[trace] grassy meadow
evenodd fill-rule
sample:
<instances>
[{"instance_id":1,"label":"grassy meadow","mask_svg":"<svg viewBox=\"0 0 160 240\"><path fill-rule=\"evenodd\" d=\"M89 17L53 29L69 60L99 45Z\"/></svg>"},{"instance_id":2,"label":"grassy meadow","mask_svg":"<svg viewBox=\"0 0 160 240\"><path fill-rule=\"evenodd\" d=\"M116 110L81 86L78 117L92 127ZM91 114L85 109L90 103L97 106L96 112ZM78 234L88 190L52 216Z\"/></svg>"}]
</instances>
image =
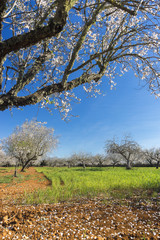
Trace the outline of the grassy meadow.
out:
<instances>
[{"instance_id":1,"label":"grassy meadow","mask_svg":"<svg viewBox=\"0 0 160 240\"><path fill-rule=\"evenodd\" d=\"M13 170L16 168L12 167L0 167L0 184L4 184L2 183L7 184L12 183L13 181L18 183L21 182L25 181L29 179L30 179L31 176L28 175L24 176L18 172L17 174L17 178L16 179L13 175ZM19 167L18 170L20 169Z\"/></svg>"},{"instance_id":2,"label":"grassy meadow","mask_svg":"<svg viewBox=\"0 0 160 240\"><path fill-rule=\"evenodd\" d=\"M52 186L47 188L46 190L37 189L37 191L31 194L26 194L26 203L30 204L33 203L50 203L69 200L74 199L79 199L83 197L91 198L101 196L101 197L114 198L122 199L132 197L135 195L141 197L146 197L149 195L153 197L156 196L160 188L160 170L153 168L146 167L138 168L134 168L130 170L126 170L125 168L119 167L112 168L112 167L99 168L97 167L89 167L84 170L84 169L80 167L70 168L64 167L62 168L43 167L35 169L39 172L43 172L48 179L52 182Z\"/></svg>"},{"instance_id":3,"label":"grassy meadow","mask_svg":"<svg viewBox=\"0 0 160 240\"><path fill-rule=\"evenodd\" d=\"M0 184L4 183L8 183L12 182L13 178L13 176L11 175L4 175L9 172L11 172L9 171L13 168L7 167L8 168L4 167L0 167Z\"/></svg>"}]
</instances>

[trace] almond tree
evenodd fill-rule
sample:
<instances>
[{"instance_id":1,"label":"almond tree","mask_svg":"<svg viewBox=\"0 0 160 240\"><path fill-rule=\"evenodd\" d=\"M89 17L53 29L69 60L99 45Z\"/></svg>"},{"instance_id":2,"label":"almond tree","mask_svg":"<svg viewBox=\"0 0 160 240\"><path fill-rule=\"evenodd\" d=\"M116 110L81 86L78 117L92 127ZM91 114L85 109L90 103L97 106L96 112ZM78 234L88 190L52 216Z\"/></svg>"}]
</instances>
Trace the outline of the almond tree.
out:
<instances>
[{"instance_id":1,"label":"almond tree","mask_svg":"<svg viewBox=\"0 0 160 240\"><path fill-rule=\"evenodd\" d=\"M2 141L2 144L3 148L7 155L11 156L18 160L18 161L22 166L21 172L22 170L23 172L26 166L31 162L38 160L38 158L43 156L47 153L51 151L56 147L57 143L57 139L58 138L53 135L54 131L54 129L45 127L43 123L35 121L31 120L33 121L26 121L21 125L23 126L18 126L10 136Z\"/></svg>"},{"instance_id":2,"label":"almond tree","mask_svg":"<svg viewBox=\"0 0 160 240\"><path fill-rule=\"evenodd\" d=\"M0 144L0 166L3 166L6 160L6 156L3 150L2 151L2 146Z\"/></svg>"},{"instance_id":3,"label":"almond tree","mask_svg":"<svg viewBox=\"0 0 160 240\"><path fill-rule=\"evenodd\" d=\"M104 155L100 154L97 154L94 156L93 157L96 163L99 167L102 167L105 162L106 159Z\"/></svg>"},{"instance_id":4,"label":"almond tree","mask_svg":"<svg viewBox=\"0 0 160 240\"><path fill-rule=\"evenodd\" d=\"M86 169L86 165L89 165L92 158L91 154L90 153L80 152L78 153L71 154L73 155L69 158L73 161L71 162L75 163L77 165L81 164L80 165L84 168L82 169Z\"/></svg>"},{"instance_id":5,"label":"almond tree","mask_svg":"<svg viewBox=\"0 0 160 240\"><path fill-rule=\"evenodd\" d=\"M10 156L6 156L5 152L2 150L2 145L0 145L0 166L3 167L8 167L16 165L15 164L15 159L11 158Z\"/></svg>"},{"instance_id":6,"label":"almond tree","mask_svg":"<svg viewBox=\"0 0 160 240\"><path fill-rule=\"evenodd\" d=\"M133 140L129 137L127 136L119 142L114 139L113 140L109 140L106 142L105 149L108 154L116 154L120 156L126 163L126 169L131 169L132 165L132 162L138 158L140 151L140 146Z\"/></svg>"},{"instance_id":7,"label":"almond tree","mask_svg":"<svg viewBox=\"0 0 160 240\"><path fill-rule=\"evenodd\" d=\"M69 157L65 160L68 166L68 168L75 166L76 164L74 157L75 155Z\"/></svg>"},{"instance_id":8,"label":"almond tree","mask_svg":"<svg viewBox=\"0 0 160 240\"><path fill-rule=\"evenodd\" d=\"M42 107L58 109L65 119L71 108L71 99L80 99L75 96L74 88L83 85L83 89L89 94L94 95L100 93L100 85L102 80L108 82L112 89L116 84L116 77L123 76L128 71L133 71L138 78L143 80L142 84L148 84L150 90L157 96L159 96L159 62L160 56L159 52L160 40L160 9L159 0L93 0L27 0L23 1L19 0L1 0L0 7L0 110L10 109L14 107L21 107L40 103Z\"/></svg>"},{"instance_id":9,"label":"almond tree","mask_svg":"<svg viewBox=\"0 0 160 240\"><path fill-rule=\"evenodd\" d=\"M145 150L143 152L145 157L147 161L148 162L149 162L152 167L154 162L156 163L156 167L157 169L159 168L160 160L160 148L151 148L153 149Z\"/></svg>"},{"instance_id":10,"label":"almond tree","mask_svg":"<svg viewBox=\"0 0 160 240\"><path fill-rule=\"evenodd\" d=\"M119 155L120 154L111 153L113 154L109 154L108 159L109 157L110 162L113 167L113 168L118 164L120 164L122 159L121 158Z\"/></svg>"}]
</instances>

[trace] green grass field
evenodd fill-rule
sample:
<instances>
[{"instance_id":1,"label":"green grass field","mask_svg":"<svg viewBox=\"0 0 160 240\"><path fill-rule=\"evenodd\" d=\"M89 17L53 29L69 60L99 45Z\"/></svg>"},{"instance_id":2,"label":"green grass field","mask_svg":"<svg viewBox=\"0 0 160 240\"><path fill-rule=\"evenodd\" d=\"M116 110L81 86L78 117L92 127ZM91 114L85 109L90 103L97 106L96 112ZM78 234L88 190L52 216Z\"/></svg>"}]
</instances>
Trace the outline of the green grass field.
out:
<instances>
[{"instance_id":1,"label":"green grass field","mask_svg":"<svg viewBox=\"0 0 160 240\"><path fill-rule=\"evenodd\" d=\"M9 168L5 168L1 167L0 170L0 184L4 183L8 183L12 182L13 178L13 177L14 176L10 175L5 176L4 174L9 172L12 168L7 167Z\"/></svg>"},{"instance_id":2,"label":"green grass field","mask_svg":"<svg viewBox=\"0 0 160 240\"><path fill-rule=\"evenodd\" d=\"M117 198L121 199L134 196L147 197L148 193L151 196L155 196L160 189L160 170L153 168L134 168L130 170L125 170L127 169L119 167L113 168L109 167L105 168L100 168L96 167L92 168L87 168L84 170L81 168L58 168L44 167L35 169L39 172L43 172L48 179L52 181L52 187L45 190L39 190L32 194L27 197L27 203L49 203L69 200L72 199L78 199L82 197L87 197L91 198L101 196L111 198Z\"/></svg>"},{"instance_id":3,"label":"green grass field","mask_svg":"<svg viewBox=\"0 0 160 240\"><path fill-rule=\"evenodd\" d=\"M13 172L10 173L9 174L10 171L16 169L13 167L0 167L0 184L4 183L5 184L12 183L13 180L13 178L15 182L20 182L30 179L30 176L29 175L25 176L21 175L23 174L17 173L17 178L14 178L13 176ZM8 175L5 176L5 173L9 173Z\"/></svg>"}]
</instances>

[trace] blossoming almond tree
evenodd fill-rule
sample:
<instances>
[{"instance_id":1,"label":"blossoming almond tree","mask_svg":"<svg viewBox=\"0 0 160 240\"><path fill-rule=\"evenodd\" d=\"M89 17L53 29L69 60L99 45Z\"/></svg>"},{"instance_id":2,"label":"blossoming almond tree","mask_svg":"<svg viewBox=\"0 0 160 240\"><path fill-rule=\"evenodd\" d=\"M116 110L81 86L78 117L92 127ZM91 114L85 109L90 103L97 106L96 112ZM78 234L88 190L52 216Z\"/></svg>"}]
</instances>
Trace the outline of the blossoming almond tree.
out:
<instances>
[{"instance_id":1,"label":"blossoming almond tree","mask_svg":"<svg viewBox=\"0 0 160 240\"><path fill-rule=\"evenodd\" d=\"M57 139L58 138L53 135L54 129L45 127L43 123L35 121L31 120L33 121L27 122L29 121L25 121L22 126L18 126L10 136L2 141L2 147L6 154L10 156L15 158L22 166L21 172L22 171L24 171L25 167L32 161L36 161L38 158L43 156L50 151L51 151L56 147L57 143Z\"/></svg>"},{"instance_id":2,"label":"blossoming almond tree","mask_svg":"<svg viewBox=\"0 0 160 240\"><path fill-rule=\"evenodd\" d=\"M108 82L112 88L116 85L116 76L122 76L128 71L133 71L137 77L142 80L142 85L147 83L152 93L159 97L159 64L160 56L159 52L160 40L160 9L159 0L120 0L27 0L23 1L19 0L1 0L0 9L0 110L2 111L9 108L18 107L40 103L42 107L49 107L53 105L55 109L59 110L65 118L71 108L71 100L74 99L80 100L75 96L74 89L82 84L85 91L94 95L100 93L100 84L102 80Z\"/></svg>"}]
</instances>

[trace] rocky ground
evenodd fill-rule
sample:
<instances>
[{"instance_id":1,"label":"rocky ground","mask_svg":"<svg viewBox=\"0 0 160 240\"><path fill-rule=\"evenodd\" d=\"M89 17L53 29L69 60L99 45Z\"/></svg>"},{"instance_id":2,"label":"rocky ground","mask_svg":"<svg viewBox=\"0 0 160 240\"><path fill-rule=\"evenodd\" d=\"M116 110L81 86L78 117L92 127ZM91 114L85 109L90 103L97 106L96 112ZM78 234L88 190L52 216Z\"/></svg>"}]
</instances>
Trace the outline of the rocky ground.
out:
<instances>
[{"instance_id":1,"label":"rocky ground","mask_svg":"<svg viewBox=\"0 0 160 240\"><path fill-rule=\"evenodd\" d=\"M44 205L20 205L20 203L23 199L24 191L29 192L39 188L47 188L51 183L46 179L42 173L37 173L34 168L30 168L24 173L25 181L17 182L15 180L10 184L0 184L0 239L8 240L9 239L33 239L37 240L46 239L67 239L71 240L90 239L145 239L160 239L160 200L158 197L147 200L138 199L134 198L120 201L98 198L90 200L91 199L82 199L72 202L65 202L56 204ZM33 177L25 177L30 174Z\"/></svg>"}]
</instances>

